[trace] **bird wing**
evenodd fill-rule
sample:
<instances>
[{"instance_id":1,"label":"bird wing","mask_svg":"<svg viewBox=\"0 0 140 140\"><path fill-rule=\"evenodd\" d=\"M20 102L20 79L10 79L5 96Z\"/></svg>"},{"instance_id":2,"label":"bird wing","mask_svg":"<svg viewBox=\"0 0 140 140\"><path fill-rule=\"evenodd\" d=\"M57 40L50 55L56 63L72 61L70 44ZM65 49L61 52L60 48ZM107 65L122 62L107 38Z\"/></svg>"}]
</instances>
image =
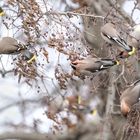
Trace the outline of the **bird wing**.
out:
<instances>
[{"instance_id":1,"label":"bird wing","mask_svg":"<svg viewBox=\"0 0 140 140\"><path fill-rule=\"evenodd\" d=\"M88 71L93 73L96 72L109 68L112 66L116 65L117 63L117 62L111 59L107 59L95 58L88 58L81 60L77 60L71 63L72 68L75 70L79 70L79 71L83 70Z\"/></svg>"},{"instance_id":2,"label":"bird wing","mask_svg":"<svg viewBox=\"0 0 140 140\"><path fill-rule=\"evenodd\" d=\"M106 40L109 40L107 41L111 43L112 42L120 46L125 50L127 51L131 51L132 49L132 48L128 46L126 42L125 43L124 39L121 38L119 33L115 28L115 27L112 23L108 23L101 28L101 33L104 34L102 35L106 37Z\"/></svg>"},{"instance_id":3,"label":"bird wing","mask_svg":"<svg viewBox=\"0 0 140 140\"><path fill-rule=\"evenodd\" d=\"M92 63L85 68L85 70L92 72L92 73L97 72L101 70L100 67L103 65L99 62L101 61L98 61L93 64Z\"/></svg>"},{"instance_id":4,"label":"bird wing","mask_svg":"<svg viewBox=\"0 0 140 140\"><path fill-rule=\"evenodd\" d=\"M7 43L5 44L15 45L13 46L18 46L18 43L16 39L9 37L3 37L1 41Z\"/></svg>"},{"instance_id":5,"label":"bird wing","mask_svg":"<svg viewBox=\"0 0 140 140\"><path fill-rule=\"evenodd\" d=\"M96 63L100 63L100 70L108 69L109 68L115 65L117 65L117 62L111 59L101 59L101 60L96 62Z\"/></svg>"},{"instance_id":6,"label":"bird wing","mask_svg":"<svg viewBox=\"0 0 140 140\"><path fill-rule=\"evenodd\" d=\"M132 105L131 106L138 102L139 101L140 93L140 85L136 85L132 86L126 89L122 94L120 98L122 101L123 99L128 103L130 104L128 105Z\"/></svg>"},{"instance_id":7,"label":"bird wing","mask_svg":"<svg viewBox=\"0 0 140 140\"><path fill-rule=\"evenodd\" d=\"M17 45L16 47L17 43L16 40L12 38L8 37L5 37L1 39L0 42L0 54L9 54L15 52L17 49Z\"/></svg>"},{"instance_id":8,"label":"bird wing","mask_svg":"<svg viewBox=\"0 0 140 140\"><path fill-rule=\"evenodd\" d=\"M21 47L19 46L21 45L19 45L17 40L13 38L9 37L3 37L0 41L0 54L15 54L19 52L23 49L25 48Z\"/></svg>"},{"instance_id":9,"label":"bird wing","mask_svg":"<svg viewBox=\"0 0 140 140\"><path fill-rule=\"evenodd\" d=\"M140 93L140 85L138 85L134 87L131 91L131 97L128 98L130 99L128 99L130 103L131 107L132 106L138 102L139 101Z\"/></svg>"},{"instance_id":10,"label":"bird wing","mask_svg":"<svg viewBox=\"0 0 140 140\"><path fill-rule=\"evenodd\" d=\"M128 45L127 45L126 41L119 36L117 37L119 38L114 38L114 39L119 45L123 47L123 49L127 51L131 51L132 49L132 47Z\"/></svg>"},{"instance_id":11,"label":"bird wing","mask_svg":"<svg viewBox=\"0 0 140 140\"><path fill-rule=\"evenodd\" d=\"M106 59L102 60L101 58L101 60L97 60L96 63L95 61L93 65L90 65L92 66L85 69L92 72L95 72L107 69L111 67L112 66L116 65L112 60Z\"/></svg>"},{"instance_id":12,"label":"bird wing","mask_svg":"<svg viewBox=\"0 0 140 140\"><path fill-rule=\"evenodd\" d=\"M127 43L123 40L125 39L122 39L119 35L117 36L110 36L106 34L103 35L106 36L108 39L122 47L123 49L127 51L131 51L133 49L131 47L127 45Z\"/></svg>"}]
</instances>

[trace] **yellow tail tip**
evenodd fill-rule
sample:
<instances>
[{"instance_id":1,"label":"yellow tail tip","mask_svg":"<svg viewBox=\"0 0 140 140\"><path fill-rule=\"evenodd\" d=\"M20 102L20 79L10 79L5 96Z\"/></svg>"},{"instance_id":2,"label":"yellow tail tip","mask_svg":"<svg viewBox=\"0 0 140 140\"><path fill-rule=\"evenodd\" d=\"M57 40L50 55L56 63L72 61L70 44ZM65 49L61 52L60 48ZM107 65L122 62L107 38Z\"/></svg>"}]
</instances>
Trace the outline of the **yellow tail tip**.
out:
<instances>
[{"instance_id":1,"label":"yellow tail tip","mask_svg":"<svg viewBox=\"0 0 140 140\"><path fill-rule=\"evenodd\" d=\"M117 59L116 61L116 65L119 65L120 63Z\"/></svg>"},{"instance_id":2,"label":"yellow tail tip","mask_svg":"<svg viewBox=\"0 0 140 140\"><path fill-rule=\"evenodd\" d=\"M5 12L0 12L0 16L4 16L5 14Z\"/></svg>"},{"instance_id":3,"label":"yellow tail tip","mask_svg":"<svg viewBox=\"0 0 140 140\"><path fill-rule=\"evenodd\" d=\"M128 52L128 53L130 56L134 54L135 54L136 50L133 46L132 51Z\"/></svg>"},{"instance_id":4,"label":"yellow tail tip","mask_svg":"<svg viewBox=\"0 0 140 140\"><path fill-rule=\"evenodd\" d=\"M78 96L78 104L81 104L82 98L81 100L81 96Z\"/></svg>"},{"instance_id":5,"label":"yellow tail tip","mask_svg":"<svg viewBox=\"0 0 140 140\"><path fill-rule=\"evenodd\" d=\"M27 63L32 63L32 61L36 60L36 55L32 55L34 56L29 60L28 59Z\"/></svg>"},{"instance_id":6,"label":"yellow tail tip","mask_svg":"<svg viewBox=\"0 0 140 140\"><path fill-rule=\"evenodd\" d=\"M93 116L97 114L97 110L95 109L94 108L91 112L91 113Z\"/></svg>"}]
</instances>

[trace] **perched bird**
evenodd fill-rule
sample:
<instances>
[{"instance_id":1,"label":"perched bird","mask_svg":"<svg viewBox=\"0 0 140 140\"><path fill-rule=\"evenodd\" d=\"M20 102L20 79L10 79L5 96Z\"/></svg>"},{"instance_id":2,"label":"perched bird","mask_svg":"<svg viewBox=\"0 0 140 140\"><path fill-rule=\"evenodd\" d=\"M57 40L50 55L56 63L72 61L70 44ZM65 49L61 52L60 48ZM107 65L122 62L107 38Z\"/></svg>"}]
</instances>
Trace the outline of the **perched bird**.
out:
<instances>
[{"instance_id":1,"label":"perched bird","mask_svg":"<svg viewBox=\"0 0 140 140\"><path fill-rule=\"evenodd\" d=\"M21 53L23 57L24 60L27 60L27 63L31 63L34 59L35 61L35 55L28 50L27 46L23 44L18 42L16 39L9 37L4 37L0 39L0 54L9 54L13 55Z\"/></svg>"},{"instance_id":2,"label":"perched bird","mask_svg":"<svg viewBox=\"0 0 140 140\"><path fill-rule=\"evenodd\" d=\"M124 39L120 36L119 32L115 29L115 25L112 23L106 23L105 25L101 27L101 35L104 40L111 44L117 45L118 46L118 50L119 49L123 52L121 52L120 56L121 55L125 54L125 57L128 56L126 57L133 55L135 52L135 47L133 46L129 46ZM126 52L124 52L122 51L126 51ZM128 54L126 56L126 53Z\"/></svg>"},{"instance_id":3,"label":"perched bird","mask_svg":"<svg viewBox=\"0 0 140 140\"><path fill-rule=\"evenodd\" d=\"M0 16L4 16L5 14L2 8L0 6Z\"/></svg>"},{"instance_id":4,"label":"perched bird","mask_svg":"<svg viewBox=\"0 0 140 140\"><path fill-rule=\"evenodd\" d=\"M72 68L75 70L80 72L81 73L86 74L84 75L89 75L89 74L97 72L103 70L107 69L115 65L119 65L119 62L117 60L109 59L93 58L85 58L87 59L80 60L76 60L71 63Z\"/></svg>"},{"instance_id":5,"label":"perched bird","mask_svg":"<svg viewBox=\"0 0 140 140\"><path fill-rule=\"evenodd\" d=\"M140 79L136 81L125 90L123 92L120 97L120 105L122 114L126 116L129 112L130 111L132 106L139 101L140 95Z\"/></svg>"}]
</instances>

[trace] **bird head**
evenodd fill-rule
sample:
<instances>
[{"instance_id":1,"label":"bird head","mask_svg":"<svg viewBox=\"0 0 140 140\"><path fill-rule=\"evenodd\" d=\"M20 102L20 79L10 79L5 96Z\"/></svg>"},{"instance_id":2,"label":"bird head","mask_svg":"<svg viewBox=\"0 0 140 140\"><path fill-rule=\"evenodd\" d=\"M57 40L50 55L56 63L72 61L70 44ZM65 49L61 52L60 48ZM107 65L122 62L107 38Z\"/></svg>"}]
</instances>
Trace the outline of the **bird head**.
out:
<instances>
[{"instance_id":1,"label":"bird head","mask_svg":"<svg viewBox=\"0 0 140 140\"><path fill-rule=\"evenodd\" d=\"M101 59L102 64L105 65L111 66L118 65L121 63L117 60L111 59Z\"/></svg>"}]
</instances>

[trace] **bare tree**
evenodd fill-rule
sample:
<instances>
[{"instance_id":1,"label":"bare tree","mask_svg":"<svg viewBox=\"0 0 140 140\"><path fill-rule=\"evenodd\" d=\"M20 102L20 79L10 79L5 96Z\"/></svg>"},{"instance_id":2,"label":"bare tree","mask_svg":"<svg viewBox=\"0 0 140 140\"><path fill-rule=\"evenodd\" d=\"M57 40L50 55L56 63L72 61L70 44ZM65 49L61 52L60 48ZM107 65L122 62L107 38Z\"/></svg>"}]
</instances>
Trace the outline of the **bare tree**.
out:
<instances>
[{"instance_id":1,"label":"bare tree","mask_svg":"<svg viewBox=\"0 0 140 140\"><path fill-rule=\"evenodd\" d=\"M2 35L5 36L4 31L8 32L8 36L10 36L22 42L27 45L29 50L36 55L36 59L31 64L24 60L21 54L10 56L11 68L7 70L3 60L5 56L1 56L1 67L0 72L3 78L12 77L17 77L18 87L28 85L35 97L29 98L24 98L20 90L18 93L18 99L8 99L6 96L1 98L6 98L9 102L1 106L0 107L1 115L5 111L14 107L18 107L22 120L21 122L16 123L6 120L3 123L3 127L6 127L8 131L0 134L0 139L41 140L49 139L72 140L87 140L91 139L98 140L110 140L139 139L139 114L134 112L139 112L139 103L134 106L130 112L127 118L122 115L120 111L120 96L122 91L129 85L139 78L139 48L137 48L137 53L127 59L121 59L121 65L86 76L73 70L70 63L77 59L81 59L89 56L114 59L118 53L118 49L104 41L101 36L100 29L107 22L114 22L118 30L125 40L129 34L129 30L135 23L133 17L135 10L139 10L139 1L134 1L134 7L129 16L124 10L123 7L125 0L118 0L114 1L108 0L61 0L57 1L41 0L6 0L2 6L2 8L6 14L2 19L1 27L4 32L0 31ZM36 111L43 108L42 114L46 117L47 123L42 122L41 119L32 119L32 124L27 123L28 118ZM53 122L53 124L49 126L43 127L43 132L40 127L47 124L49 122ZM11 127L13 131L9 131ZM9 34L12 31L12 35Z\"/></svg>"}]
</instances>

